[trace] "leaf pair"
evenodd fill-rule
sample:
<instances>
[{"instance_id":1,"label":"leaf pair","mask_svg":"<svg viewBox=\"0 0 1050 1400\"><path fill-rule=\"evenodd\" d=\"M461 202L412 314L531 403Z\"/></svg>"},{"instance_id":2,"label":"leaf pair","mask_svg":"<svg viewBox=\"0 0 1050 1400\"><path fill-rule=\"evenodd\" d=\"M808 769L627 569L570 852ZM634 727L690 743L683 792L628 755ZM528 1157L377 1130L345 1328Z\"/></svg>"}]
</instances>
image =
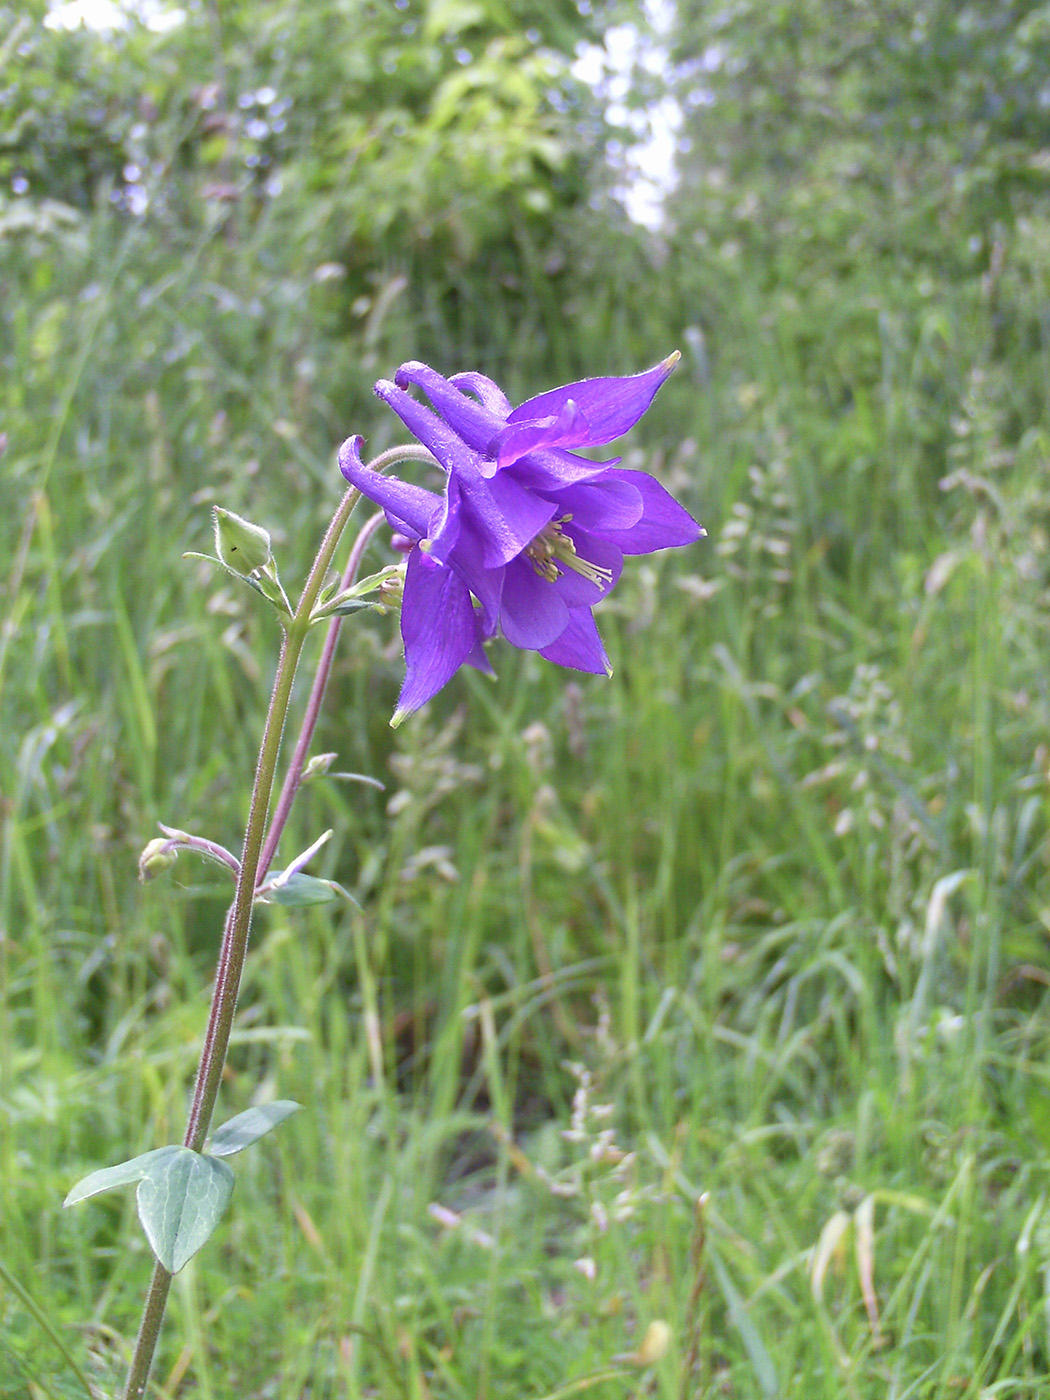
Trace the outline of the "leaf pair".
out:
<instances>
[{"instance_id":1,"label":"leaf pair","mask_svg":"<svg viewBox=\"0 0 1050 1400\"><path fill-rule=\"evenodd\" d=\"M223 1160L256 1142L300 1107L292 1100L279 1100L241 1112L216 1130L205 1154L183 1146L166 1145L117 1165L92 1172L73 1187L62 1204L67 1207L119 1186L138 1182L136 1201L141 1224L158 1262L172 1274L177 1273L211 1236L223 1216L234 1187L234 1173Z\"/></svg>"}]
</instances>

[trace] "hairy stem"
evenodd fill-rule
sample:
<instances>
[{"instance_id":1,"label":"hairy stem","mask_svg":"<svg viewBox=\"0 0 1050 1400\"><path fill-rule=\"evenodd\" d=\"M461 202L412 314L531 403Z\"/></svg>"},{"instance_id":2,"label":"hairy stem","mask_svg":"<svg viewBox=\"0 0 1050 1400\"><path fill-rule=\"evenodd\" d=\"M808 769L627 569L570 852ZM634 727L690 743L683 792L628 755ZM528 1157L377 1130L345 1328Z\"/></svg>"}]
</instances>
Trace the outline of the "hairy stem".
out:
<instances>
[{"instance_id":1,"label":"hairy stem","mask_svg":"<svg viewBox=\"0 0 1050 1400\"><path fill-rule=\"evenodd\" d=\"M259 880L264 879L273 861L276 850L301 783L309 749L320 713L343 618L337 615L330 622L321 656L311 689L301 727L263 847L258 870ZM385 518L379 513L371 518L362 528L355 541L340 584L340 592L350 588L355 581L365 547Z\"/></svg>"},{"instance_id":2,"label":"hairy stem","mask_svg":"<svg viewBox=\"0 0 1050 1400\"><path fill-rule=\"evenodd\" d=\"M286 625L256 770L235 897L225 924L209 1018L183 1145L199 1152L208 1134L227 1053L248 942L261 851L280 744L289 705L296 668L310 627L310 616L329 568L342 531L360 495L353 487L347 491L329 525L293 618ZM144 1395L169 1292L171 1276L160 1264L155 1265L125 1389L125 1400L139 1400Z\"/></svg>"},{"instance_id":3,"label":"hairy stem","mask_svg":"<svg viewBox=\"0 0 1050 1400\"><path fill-rule=\"evenodd\" d=\"M183 1145L200 1152L208 1135L227 1054L247 948L257 885L268 869L300 783L307 749L315 729L338 637L340 619L335 618L330 625L302 727L269 833L266 828L281 740L288 711L296 669L310 628L310 620L344 528L360 496L352 487L345 494L326 531L293 617L287 621L258 759L234 901L225 922L211 1006ZM173 1276L158 1263L154 1265L123 1400L140 1400L145 1393ZM413 444L388 449L373 460L370 469L381 472L402 459L437 463L428 449ZM381 515L366 524L352 550L342 586L351 585L369 537L381 521Z\"/></svg>"},{"instance_id":4,"label":"hairy stem","mask_svg":"<svg viewBox=\"0 0 1050 1400\"><path fill-rule=\"evenodd\" d=\"M301 783L308 752L319 716L343 619L338 616L332 618L307 704L302 725L266 837L259 863L257 884L264 880L270 868ZM405 444L384 451L369 463L370 470L382 472L401 461L410 460L421 461L436 466L440 465L429 450L415 444ZM348 589L356 579L365 548L384 518L383 513L377 513L363 526L354 543L340 585L340 592Z\"/></svg>"}]
</instances>

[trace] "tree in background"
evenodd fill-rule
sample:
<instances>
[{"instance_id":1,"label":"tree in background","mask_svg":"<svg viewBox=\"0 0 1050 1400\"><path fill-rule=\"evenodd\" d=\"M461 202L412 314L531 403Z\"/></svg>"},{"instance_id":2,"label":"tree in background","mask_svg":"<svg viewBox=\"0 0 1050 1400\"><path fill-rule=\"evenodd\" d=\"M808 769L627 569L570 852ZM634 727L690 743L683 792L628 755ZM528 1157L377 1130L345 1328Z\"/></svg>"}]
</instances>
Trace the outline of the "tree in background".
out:
<instances>
[{"instance_id":1,"label":"tree in background","mask_svg":"<svg viewBox=\"0 0 1050 1400\"><path fill-rule=\"evenodd\" d=\"M677 223L702 228L708 242L733 239L764 265L768 282L845 273L876 261L899 278L944 268L947 255L956 276L985 266L998 228L1037 206L1050 180L1050 90L1045 62L1050 8L1033 0L865 4L855 0L816 0L770 5L743 0L715 8L699 0L679 0L674 57L686 121L681 184L672 206Z\"/></svg>"},{"instance_id":2,"label":"tree in background","mask_svg":"<svg viewBox=\"0 0 1050 1400\"><path fill-rule=\"evenodd\" d=\"M286 276L321 275L339 283L329 303L337 321L359 320L370 344L391 312L413 325L418 352L507 359L506 335L516 326L556 337L563 301L550 291L601 275L594 245L598 230L626 224L610 197L604 152L609 130L599 98L572 75L572 61L580 44L598 41L609 23L635 14L635 5L541 4L531 0L341 0L296 5L215 0L186 6L184 21L156 33L140 21L106 34L44 28L42 3L17 18L11 7L2 8L5 83L0 99L0 185L4 220L32 209L84 213L107 203L155 223L165 239L190 244L210 222L222 224L229 247L253 238L257 257Z\"/></svg>"}]
</instances>

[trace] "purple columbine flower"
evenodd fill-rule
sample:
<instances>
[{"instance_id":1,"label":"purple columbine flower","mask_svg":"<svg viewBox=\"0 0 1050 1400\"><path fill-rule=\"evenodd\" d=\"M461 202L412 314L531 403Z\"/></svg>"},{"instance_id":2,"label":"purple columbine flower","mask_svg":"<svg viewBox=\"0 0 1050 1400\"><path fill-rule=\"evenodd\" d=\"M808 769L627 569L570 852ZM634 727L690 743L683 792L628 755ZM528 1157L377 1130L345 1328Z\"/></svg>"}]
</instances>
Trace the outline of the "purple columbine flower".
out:
<instances>
[{"instance_id":1,"label":"purple columbine flower","mask_svg":"<svg viewBox=\"0 0 1050 1400\"><path fill-rule=\"evenodd\" d=\"M577 456L573 450L605 445L627 432L643 414L680 357L677 352L653 368L636 376L589 379L548 391L513 408L498 386L480 373L462 373L447 380L421 362L402 364L393 382L380 380L375 390L437 459L447 474L443 495L366 469L360 460L360 438L350 438L339 451L343 477L384 510L394 532L411 542L401 610L407 674L393 722L430 700L464 663L492 673L481 643L499 632L514 646L538 651L546 660L585 671L612 674L591 610L615 586L624 556L693 543L706 532L650 475ZM414 384L428 396L432 409L406 392Z\"/></svg>"}]
</instances>

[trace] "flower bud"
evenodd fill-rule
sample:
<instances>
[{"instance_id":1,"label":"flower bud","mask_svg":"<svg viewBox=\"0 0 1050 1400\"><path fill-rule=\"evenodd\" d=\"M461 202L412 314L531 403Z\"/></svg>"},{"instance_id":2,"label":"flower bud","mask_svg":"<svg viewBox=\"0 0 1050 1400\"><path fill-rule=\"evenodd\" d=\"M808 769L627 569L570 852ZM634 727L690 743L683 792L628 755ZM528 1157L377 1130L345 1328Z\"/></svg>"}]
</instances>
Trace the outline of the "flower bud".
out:
<instances>
[{"instance_id":1,"label":"flower bud","mask_svg":"<svg viewBox=\"0 0 1050 1400\"><path fill-rule=\"evenodd\" d=\"M384 578L377 588L378 602L382 605L387 607L400 606L404 591L405 573L405 566L401 566Z\"/></svg>"},{"instance_id":2,"label":"flower bud","mask_svg":"<svg viewBox=\"0 0 1050 1400\"><path fill-rule=\"evenodd\" d=\"M247 576L271 564L272 559L270 535L266 530L225 509L215 506L213 510L215 533L215 545L218 558L232 571L243 576Z\"/></svg>"},{"instance_id":3,"label":"flower bud","mask_svg":"<svg viewBox=\"0 0 1050 1400\"><path fill-rule=\"evenodd\" d=\"M334 751L315 755L309 759L302 771L302 781L307 781L313 778L325 775L338 756Z\"/></svg>"},{"instance_id":4,"label":"flower bud","mask_svg":"<svg viewBox=\"0 0 1050 1400\"><path fill-rule=\"evenodd\" d=\"M151 881L167 871L175 863L178 853L169 839L155 838L148 843L140 855L138 865L140 882L146 883Z\"/></svg>"}]
</instances>

